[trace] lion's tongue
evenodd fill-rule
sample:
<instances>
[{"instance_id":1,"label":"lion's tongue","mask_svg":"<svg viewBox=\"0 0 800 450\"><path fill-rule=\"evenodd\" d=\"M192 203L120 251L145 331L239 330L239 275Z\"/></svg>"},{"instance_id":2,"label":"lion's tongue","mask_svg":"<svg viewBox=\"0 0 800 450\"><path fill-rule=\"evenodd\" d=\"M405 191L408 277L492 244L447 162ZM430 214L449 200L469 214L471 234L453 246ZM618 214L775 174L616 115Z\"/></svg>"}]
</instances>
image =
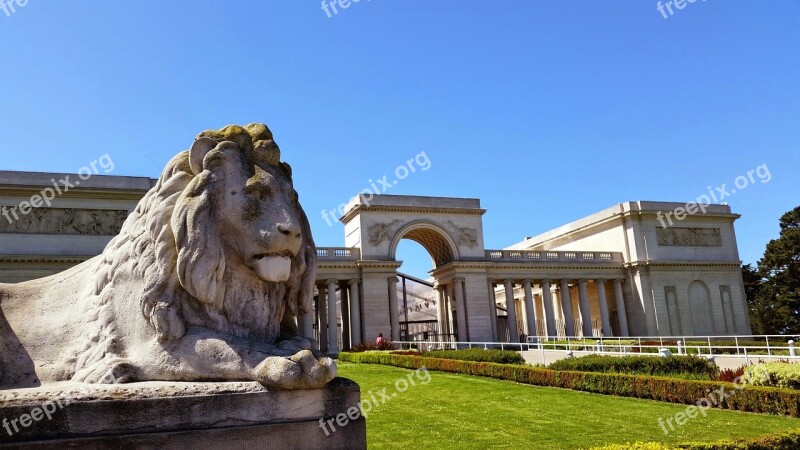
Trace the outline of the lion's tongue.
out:
<instances>
[{"instance_id":1,"label":"lion's tongue","mask_svg":"<svg viewBox=\"0 0 800 450\"><path fill-rule=\"evenodd\" d=\"M255 263L254 268L259 278L264 281L275 282L284 282L289 279L291 267L291 259L286 256L267 256L256 260Z\"/></svg>"}]
</instances>

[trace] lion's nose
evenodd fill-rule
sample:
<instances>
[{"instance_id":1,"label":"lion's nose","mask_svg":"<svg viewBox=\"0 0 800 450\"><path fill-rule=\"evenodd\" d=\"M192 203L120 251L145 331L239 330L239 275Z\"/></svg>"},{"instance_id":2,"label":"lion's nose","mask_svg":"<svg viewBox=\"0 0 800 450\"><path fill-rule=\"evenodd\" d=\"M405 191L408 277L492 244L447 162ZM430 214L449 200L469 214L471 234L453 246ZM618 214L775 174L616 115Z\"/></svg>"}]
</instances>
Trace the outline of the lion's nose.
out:
<instances>
[{"instance_id":1,"label":"lion's nose","mask_svg":"<svg viewBox=\"0 0 800 450\"><path fill-rule=\"evenodd\" d=\"M289 237L300 238L302 234L300 227L296 224L292 222L288 223L278 223L277 226L278 231L282 234Z\"/></svg>"}]
</instances>

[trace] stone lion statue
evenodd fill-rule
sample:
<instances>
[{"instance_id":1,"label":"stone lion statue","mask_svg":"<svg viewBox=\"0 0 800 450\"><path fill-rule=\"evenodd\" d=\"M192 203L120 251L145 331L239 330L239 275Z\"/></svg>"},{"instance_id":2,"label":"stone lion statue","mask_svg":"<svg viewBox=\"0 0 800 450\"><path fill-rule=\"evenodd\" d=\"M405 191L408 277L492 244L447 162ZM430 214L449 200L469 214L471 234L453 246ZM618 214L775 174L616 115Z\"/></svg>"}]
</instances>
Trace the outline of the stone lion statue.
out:
<instances>
[{"instance_id":1,"label":"stone lion statue","mask_svg":"<svg viewBox=\"0 0 800 450\"><path fill-rule=\"evenodd\" d=\"M180 153L167 164L155 187L147 193L102 254L64 272L49 277L18 284L0 284L0 388L31 387L46 382L70 380L91 383L120 383L143 381L255 380L275 389L319 389L336 376L335 362L313 349L311 340L298 335L296 317L311 310L316 268L316 251L308 222L293 187L291 167L280 160L280 152L269 129L261 123L200 133L189 150Z\"/></svg>"}]
</instances>

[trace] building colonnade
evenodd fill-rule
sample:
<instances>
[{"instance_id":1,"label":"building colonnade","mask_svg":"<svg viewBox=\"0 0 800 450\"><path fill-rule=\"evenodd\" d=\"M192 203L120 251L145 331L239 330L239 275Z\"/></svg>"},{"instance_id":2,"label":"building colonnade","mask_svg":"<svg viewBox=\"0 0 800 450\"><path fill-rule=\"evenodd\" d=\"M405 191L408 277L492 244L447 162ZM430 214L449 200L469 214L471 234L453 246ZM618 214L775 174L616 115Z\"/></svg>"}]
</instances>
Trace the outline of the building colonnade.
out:
<instances>
[{"instance_id":1,"label":"building colonnade","mask_svg":"<svg viewBox=\"0 0 800 450\"><path fill-rule=\"evenodd\" d=\"M520 280L509 278L489 280L490 290L493 294L500 294L504 299L507 308L508 342L519 342L521 333L531 336L554 337L558 336L581 337L591 337L597 332L603 336L612 336L612 311L607 288L611 287L616 316L617 334L623 337L629 337L627 317L621 278L603 279L524 279ZM596 299L595 308L591 307L591 299ZM593 323L599 319L599 323L596 331ZM521 287L521 296L518 292L517 286ZM500 286L499 293L494 287ZM593 288L590 292L590 282Z\"/></svg>"},{"instance_id":2,"label":"building colonnade","mask_svg":"<svg viewBox=\"0 0 800 450\"><path fill-rule=\"evenodd\" d=\"M310 311L300 316L297 321L298 331L301 336L316 337L320 350L333 355L343 349L348 349L352 346L363 343L364 339L362 331L363 327L361 294L360 289L360 279L354 278L346 280L328 279L317 283L318 294L314 300ZM339 328L339 317L341 317L342 330L340 335Z\"/></svg>"}]
</instances>

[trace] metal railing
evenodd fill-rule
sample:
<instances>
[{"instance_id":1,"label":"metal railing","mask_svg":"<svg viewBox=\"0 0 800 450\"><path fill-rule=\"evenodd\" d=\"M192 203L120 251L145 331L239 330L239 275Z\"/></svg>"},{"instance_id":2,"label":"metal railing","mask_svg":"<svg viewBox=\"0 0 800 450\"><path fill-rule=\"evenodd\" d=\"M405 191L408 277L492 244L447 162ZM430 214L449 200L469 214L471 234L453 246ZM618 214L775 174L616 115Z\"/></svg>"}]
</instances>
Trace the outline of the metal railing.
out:
<instances>
[{"instance_id":1,"label":"metal railing","mask_svg":"<svg viewBox=\"0 0 800 450\"><path fill-rule=\"evenodd\" d=\"M516 343L506 342L461 342L454 339L446 340L432 340L398 341L402 348L416 348L420 350L435 349L488 348L519 351L534 350L554 350L625 355L654 355L665 349L673 354L686 355L691 354L707 356L711 355L733 357L771 359L796 359L797 355L794 343L800 341L799 336L773 335L705 336L685 336L599 337L585 338L557 336L542 337L530 336L527 342Z\"/></svg>"}]
</instances>

